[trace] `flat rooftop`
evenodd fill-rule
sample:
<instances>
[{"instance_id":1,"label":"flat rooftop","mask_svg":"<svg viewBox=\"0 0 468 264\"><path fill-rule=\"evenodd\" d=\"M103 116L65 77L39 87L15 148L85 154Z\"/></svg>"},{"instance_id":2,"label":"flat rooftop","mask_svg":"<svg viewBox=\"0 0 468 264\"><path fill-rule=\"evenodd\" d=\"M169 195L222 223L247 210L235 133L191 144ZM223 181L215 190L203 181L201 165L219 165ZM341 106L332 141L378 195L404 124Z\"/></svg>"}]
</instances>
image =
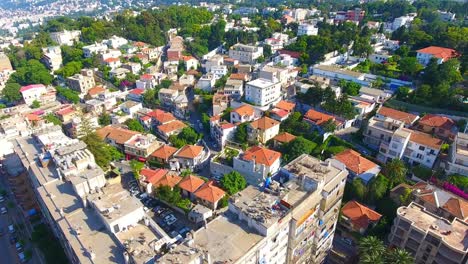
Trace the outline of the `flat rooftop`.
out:
<instances>
[{"instance_id":1,"label":"flat rooftop","mask_svg":"<svg viewBox=\"0 0 468 264\"><path fill-rule=\"evenodd\" d=\"M93 210L80 208L57 222L61 229L66 239L73 249L80 263L85 264L92 264L101 263L105 264L110 263L125 263L123 256L123 250L117 241L107 231L104 225L97 214ZM90 252L93 252L94 258L92 258Z\"/></svg>"},{"instance_id":2,"label":"flat rooftop","mask_svg":"<svg viewBox=\"0 0 468 264\"><path fill-rule=\"evenodd\" d=\"M130 193L126 190L119 184L112 184L114 185L109 185L101 189L100 193L95 193L88 195L88 198L105 217L106 220L110 222L130 214L139 208L143 207L142 203L136 198L130 195Z\"/></svg>"},{"instance_id":3,"label":"flat rooftop","mask_svg":"<svg viewBox=\"0 0 468 264\"><path fill-rule=\"evenodd\" d=\"M75 193L73 187L71 183L63 182L59 180L40 187L37 190L48 209L53 219L57 220L62 218L61 209L64 216L68 214L72 213L76 210L82 207L82 203L79 197Z\"/></svg>"},{"instance_id":4,"label":"flat rooftop","mask_svg":"<svg viewBox=\"0 0 468 264\"><path fill-rule=\"evenodd\" d=\"M247 83L247 85L256 86L254 87L261 88L267 88L275 84L275 83L269 81L269 80L259 78L254 80L253 80Z\"/></svg>"},{"instance_id":5,"label":"flat rooftop","mask_svg":"<svg viewBox=\"0 0 468 264\"><path fill-rule=\"evenodd\" d=\"M323 181L328 182L332 179L338 174L342 171L334 166L331 162L326 161L322 161L307 154L303 154L283 167L283 169L298 176L303 176L311 179L317 182L321 182Z\"/></svg>"},{"instance_id":6,"label":"flat rooftop","mask_svg":"<svg viewBox=\"0 0 468 264\"><path fill-rule=\"evenodd\" d=\"M154 244L158 243L161 237L157 237L155 233L147 226L143 224L138 224L130 229L116 234L117 238L119 239L126 249L130 254L137 264L142 264L146 263L156 255L156 252L152 249L154 249Z\"/></svg>"},{"instance_id":7,"label":"flat rooftop","mask_svg":"<svg viewBox=\"0 0 468 264\"><path fill-rule=\"evenodd\" d=\"M327 65L318 65L313 68L315 68L323 71L327 71L342 74L348 75L357 78L359 78L364 76L364 74L346 69L335 66ZM315 72L314 74L316 74Z\"/></svg>"},{"instance_id":8,"label":"flat rooftop","mask_svg":"<svg viewBox=\"0 0 468 264\"><path fill-rule=\"evenodd\" d=\"M462 252L468 252L468 224L457 218L452 222L437 216L425 210L425 208L412 202L408 207L398 207L397 214L413 222L413 226L417 227L425 232L429 231L435 234L452 247ZM437 231L432 227L438 226Z\"/></svg>"}]
</instances>

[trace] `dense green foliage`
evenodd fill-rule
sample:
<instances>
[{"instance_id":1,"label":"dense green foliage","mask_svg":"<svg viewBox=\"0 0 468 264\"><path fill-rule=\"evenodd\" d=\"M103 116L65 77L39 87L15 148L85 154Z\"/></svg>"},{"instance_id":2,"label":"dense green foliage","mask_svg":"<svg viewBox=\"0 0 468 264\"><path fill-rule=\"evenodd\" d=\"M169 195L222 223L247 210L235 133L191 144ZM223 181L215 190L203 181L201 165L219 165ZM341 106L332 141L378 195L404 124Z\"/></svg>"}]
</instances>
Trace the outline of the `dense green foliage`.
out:
<instances>
[{"instance_id":1,"label":"dense green foliage","mask_svg":"<svg viewBox=\"0 0 468 264\"><path fill-rule=\"evenodd\" d=\"M190 200L186 198L182 198L180 188L176 186L172 189L168 186L163 185L165 186L159 186L155 191L155 196L159 199L168 203L174 206L176 206L186 211L187 213L190 208L191 204Z\"/></svg>"},{"instance_id":2,"label":"dense green foliage","mask_svg":"<svg viewBox=\"0 0 468 264\"><path fill-rule=\"evenodd\" d=\"M317 145L316 143L306 139L301 136L297 137L288 143L284 144L281 151L282 153L282 158L285 163L289 162L300 156L302 154L309 154L314 150Z\"/></svg>"},{"instance_id":3,"label":"dense green foliage","mask_svg":"<svg viewBox=\"0 0 468 264\"><path fill-rule=\"evenodd\" d=\"M5 87L2 91L2 97L8 101L11 102L16 102L22 99L22 96L20 92L21 86L20 84L16 83L6 83Z\"/></svg>"},{"instance_id":4,"label":"dense green foliage","mask_svg":"<svg viewBox=\"0 0 468 264\"><path fill-rule=\"evenodd\" d=\"M177 135L171 135L168 140L171 142L174 147L179 148L180 148L186 145L193 145L197 143L203 136L202 134L198 134L194 129L190 127L186 127Z\"/></svg>"},{"instance_id":5,"label":"dense green foliage","mask_svg":"<svg viewBox=\"0 0 468 264\"><path fill-rule=\"evenodd\" d=\"M449 182L455 185L459 188L466 191L468 190L468 177L461 175L455 174L453 174L448 177L448 182Z\"/></svg>"},{"instance_id":6,"label":"dense green foliage","mask_svg":"<svg viewBox=\"0 0 468 264\"><path fill-rule=\"evenodd\" d=\"M104 126L110 125L111 123L111 117L108 113L104 113L99 116L98 121L99 125Z\"/></svg>"},{"instance_id":7,"label":"dense green foliage","mask_svg":"<svg viewBox=\"0 0 468 264\"><path fill-rule=\"evenodd\" d=\"M229 172L231 173L226 174L221 178L220 183L224 190L226 190L229 195L232 195L244 189L247 185L247 183L244 177L240 173L236 171Z\"/></svg>"},{"instance_id":8,"label":"dense green foliage","mask_svg":"<svg viewBox=\"0 0 468 264\"><path fill-rule=\"evenodd\" d=\"M59 87L56 87L57 94L65 99L70 102L76 104L81 101L80 100L79 94L77 91L71 90L71 89L58 86Z\"/></svg>"},{"instance_id":9,"label":"dense green foliage","mask_svg":"<svg viewBox=\"0 0 468 264\"><path fill-rule=\"evenodd\" d=\"M284 121L280 124L280 130L298 136L305 136L310 133L311 129L311 127L309 123L305 122L302 121L302 116L300 112L294 112Z\"/></svg>"},{"instance_id":10,"label":"dense green foliage","mask_svg":"<svg viewBox=\"0 0 468 264\"><path fill-rule=\"evenodd\" d=\"M383 174L389 179L390 183L390 188L391 188L405 181L407 170L406 166L402 160L398 159L394 159L384 165Z\"/></svg>"},{"instance_id":11,"label":"dense green foliage","mask_svg":"<svg viewBox=\"0 0 468 264\"><path fill-rule=\"evenodd\" d=\"M414 259L409 252L403 249L395 248L386 248L383 243L383 241L374 236L368 236L361 239L358 246L359 250L359 263L366 264L376 264L380 263L385 264L391 264L395 263L404 264L410 264L414 263Z\"/></svg>"},{"instance_id":12,"label":"dense green foliage","mask_svg":"<svg viewBox=\"0 0 468 264\"><path fill-rule=\"evenodd\" d=\"M140 172L144 167L145 164L144 163L137 160L131 160L130 162L130 166L131 168L135 179L138 180L140 176Z\"/></svg>"},{"instance_id":13,"label":"dense green foliage","mask_svg":"<svg viewBox=\"0 0 468 264\"><path fill-rule=\"evenodd\" d=\"M143 126L138 120L131 118L127 120L124 123L127 127L130 130L140 132L144 132L145 130Z\"/></svg>"},{"instance_id":14,"label":"dense green foliage","mask_svg":"<svg viewBox=\"0 0 468 264\"><path fill-rule=\"evenodd\" d=\"M62 125L62 121L57 117L54 114L50 113L48 114L43 118L46 120L46 121L55 125L61 126Z\"/></svg>"}]
</instances>

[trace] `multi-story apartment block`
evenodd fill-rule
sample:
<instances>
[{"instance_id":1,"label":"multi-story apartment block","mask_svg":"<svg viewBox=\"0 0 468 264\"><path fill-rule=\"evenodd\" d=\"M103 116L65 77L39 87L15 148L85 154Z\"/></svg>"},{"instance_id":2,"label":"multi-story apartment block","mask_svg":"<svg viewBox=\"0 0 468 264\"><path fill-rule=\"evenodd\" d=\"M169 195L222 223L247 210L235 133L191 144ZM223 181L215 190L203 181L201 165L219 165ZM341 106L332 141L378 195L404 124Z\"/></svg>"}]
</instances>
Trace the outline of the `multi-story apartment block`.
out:
<instances>
[{"instance_id":1,"label":"multi-story apartment block","mask_svg":"<svg viewBox=\"0 0 468 264\"><path fill-rule=\"evenodd\" d=\"M136 158L141 161L146 161L149 155L150 155L155 151L160 148L163 144L162 142L157 140L155 136L151 134L141 135L143 134L139 134L132 136L129 140L124 143L124 152L129 160L131 158Z\"/></svg>"},{"instance_id":2,"label":"multi-story apartment block","mask_svg":"<svg viewBox=\"0 0 468 264\"><path fill-rule=\"evenodd\" d=\"M232 79L228 79L223 89L223 93L232 97L237 98L241 98L244 93L244 81L240 80Z\"/></svg>"},{"instance_id":3,"label":"multi-story apartment block","mask_svg":"<svg viewBox=\"0 0 468 264\"><path fill-rule=\"evenodd\" d=\"M90 58L94 55L102 54L106 52L108 50L108 46L106 44L102 43L96 43L91 45L85 46L83 48L83 54L85 58Z\"/></svg>"},{"instance_id":4,"label":"multi-story apartment block","mask_svg":"<svg viewBox=\"0 0 468 264\"><path fill-rule=\"evenodd\" d=\"M50 34L51 39L59 45L64 45L71 46L76 42L78 41L81 35L81 31L77 30L71 31L64 30L66 31L59 32L55 32L51 33Z\"/></svg>"},{"instance_id":5,"label":"multi-story apartment block","mask_svg":"<svg viewBox=\"0 0 468 264\"><path fill-rule=\"evenodd\" d=\"M128 40L124 38L113 35L111 38L104 40L103 39L103 43L107 44L111 49L117 49L124 45L128 44Z\"/></svg>"},{"instance_id":6,"label":"multi-story apartment block","mask_svg":"<svg viewBox=\"0 0 468 264\"><path fill-rule=\"evenodd\" d=\"M44 54L41 60L45 63L46 67L50 69L51 71L55 71L59 69L62 65L62 59L61 50L60 46L51 46L53 47L48 47L43 49Z\"/></svg>"},{"instance_id":7,"label":"multi-story apartment block","mask_svg":"<svg viewBox=\"0 0 468 264\"><path fill-rule=\"evenodd\" d=\"M224 121L220 121L220 116L215 116L210 119L210 134L211 136L221 148L223 148L228 140L232 140L237 130L237 126L235 124Z\"/></svg>"},{"instance_id":8,"label":"multi-story apartment block","mask_svg":"<svg viewBox=\"0 0 468 264\"><path fill-rule=\"evenodd\" d=\"M252 142L258 141L260 143L264 144L268 141L274 137L279 134L280 122L277 121L268 117L263 117L250 123L247 127L248 140Z\"/></svg>"},{"instance_id":9,"label":"multi-story apartment block","mask_svg":"<svg viewBox=\"0 0 468 264\"><path fill-rule=\"evenodd\" d=\"M415 263L440 264L450 263L457 264L463 264L468 262L468 249L466 245L467 237L468 223L462 219L456 218L450 219L443 217L436 213L431 212L421 205L414 202L409 205L397 209L397 215L393 222L389 239L391 245L405 249L415 257Z\"/></svg>"},{"instance_id":10,"label":"multi-story apartment block","mask_svg":"<svg viewBox=\"0 0 468 264\"><path fill-rule=\"evenodd\" d=\"M27 105L31 105L34 101L41 101L41 97L45 94L47 93L47 87L42 84L32 84L30 85L24 86L20 88L20 92L22 95L24 101Z\"/></svg>"},{"instance_id":11,"label":"multi-story apartment block","mask_svg":"<svg viewBox=\"0 0 468 264\"><path fill-rule=\"evenodd\" d=\"M454 173L463 175L468 176L468 134L459 132L456 137L454 142L451 147L449 155L449 160L446 162L445 167L448 174L454 174Z\"/></svg>"},{"instance_id":12,"label":"multi-story apartment block","mask_svg":"<svg viewBox=\"0 0 468 264\"><path fill-rule=\"evenodd\" d=\"M300 25L299 23L298 29L297 36L301 36L304 35L309 36L313 36L318 34L318 27L316 27L316 25L305 23L301 23Z\"/></svg>"},{"instance_id":13,"label":"multi-story apartment block","mask_svg":"<svg viewBox=\"0 0 468 264\"><path fill-rule=\"evenodd\" d=\"M95 81L92 72L87 71L83 70L81 74L76 74L72 76L67 78L67 84L71 89L76 91L83 95L87 94L88 90L96 86Z\"/></svg>"},{"instance_id":14,"label":"multi-story apartment block","mask_svg":"<svg viewBox=\"0 0 468 264\"><path fill-rule=\"evenodd\" d=\"M422 165L429 168L432 168L438 156L443 141L430 135L425 133L404 128L400 128L394 131L389 141L385 141L381 142L377 159L383 162L386 162L393 159L398 158L403 160L411 165Z\"/></svg>"},{"instance_id":15,"label":"multi-story apartment block","mask_svg":"<svg viewBox=\"0 0 468 264\"><path fill-rule=\"evenodd\" d=\"M187 242L178 246L158 260L158 263L182 263L191 264L208 262L215 263L223 263L227 262L240 264L255 263L322 263L331 247L339 211L347 173L345 169L331 161L323 162L304 154L286 166L276 178L265 181L264 187L249 186L244 190L230 198L227 211L190 236ZM280 182L287 187L280 189ZM182 254L182 252L194 252L191 254Z\"/></svg>"},{"instance_id":16,"label":"multi-story apartment block","mask_svg":"<svg viewBox=\"0 0 468 264\"><path fill-rule=\"evenodd\" d=\"M246 63L253 64L259 57L263 56L263 47L252 46L238 43L231 47L229 51L229 57L237 60L242 63Z\"/></svg>"},{"instance_id":17,"label":"multi-story apartment block","mask_svg":"<svg viewBox=\"0 0 468 264\"><path fill-rule=\"evenodd\" d=\"M281 98L281 82L272 82L268 80L262 79L257 79L252 81L251 81L246 84L246 89L245 96L247 101L253 104L260 106L268 106L272 104L276 104Z\"/></svg>"}]
</instances>

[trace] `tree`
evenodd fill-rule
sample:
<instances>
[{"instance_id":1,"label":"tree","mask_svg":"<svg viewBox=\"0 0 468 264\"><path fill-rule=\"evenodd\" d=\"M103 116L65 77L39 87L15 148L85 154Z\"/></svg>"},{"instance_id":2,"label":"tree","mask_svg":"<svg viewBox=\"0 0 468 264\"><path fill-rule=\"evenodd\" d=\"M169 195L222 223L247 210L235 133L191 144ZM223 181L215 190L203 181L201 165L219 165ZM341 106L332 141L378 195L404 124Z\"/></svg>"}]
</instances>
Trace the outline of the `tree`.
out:
<instances>
[{"instance_id":1,"label":"tree","mask_svg":"<svg viewBox=\"0 0 468 264\"><path fill-rule=\"evenodd\" d=\"M190 127L186 127L177 135L171 135L168 140L171 142L174 147L179 148L189 144L191 145L195 144L201 139L203 135L202 134L198 134L194 129Z\"/></svg>"},{"instance_id":2,"label":"tree","mask_svg":"<svg viewBox=\"0 0 468 264\"><path fill-rule=\"evenodd\" d=\"M364 201L367 194L367 188L364 184L363 181L359 178L355 178L352 182L351 187L352 197L354 197L359 201Z\"/></svg>"},{"instance_id":3,"label":"tree","mask_svg":"<svg viewBox=\"0 0 468 264\"><path fill-rule=\"evenodd\" d=\"M132 118L127 120L123 123L128 127L129 130L140 132L144 132L145 131L143 125L140 123L135 119Z\"/></svg>"},{"instance_id":4,"label":"tree","mask_svg":"<svg viewBox=\"0 0 468 264\"><path fill-rule=\"evenodd\" d=\"M137 160L131 160L130 162L130 166L134 175L135 179L138 180L140 176L140 172L143 168L144 167L144 163Z\"/></svg>"},{"instance_id":5,"label":"tree","mask_svg":"<svg viewBox=\"0 0 468 264\"><path fill-rule=\"evenodd\" d=\"M401 71L405 74L412 76L413 76L424 68L417 60L416 57L404 57L398 62L398 66Z\"/></svg>"},{"instance_id":6,"label":"tree","mask_svg":"<svg viewBox=\"0 0 468 264\"><path fill-rule=\"evenodd\" d=\"M334 132L336 128L336 124L334 120L332 119L330 119L322 125L322 127L325 132L329 132L330 133Z\"/></svg>"},{"instance_id":7,"label":"tree","mask_svg":"<svg viewBox=\"0 0 468 264\"><path fill-rule=\"evenodd\" d=\"M412 190L408 188L405 188L403 192L399 197L399 201L401 205L408 205L412 200Z\"/></svg>"},{"instance_id":8,"label":"tree","mask_svg":"<svg viewBox=\"0 0 468 264\"><path fill-rule=\"evenodd\" d=\"M57 117L54 114L50 113L48 114L43 118L50 123L54 123L52 124L60 126L62 125L62 121Z\"/></svg>"},{"instance_id":9,"label":"tree","mask_svg":"<svg viewBox=\"0 0 468 264\"><path fill-rule=\"evenodd\" d=\"M272 54L272 52L271 45L264 45L263 48L263 55L265 58L269 58Z\"/></svg>"},{"instance_id":10,"label":"tree","mask_svg":"<svg viewBox=\"0 0 468 264\"><path fill-rule=\"evenodd\" d=\"M369 197L371 201L374 201L379 200L383 197L384 197L387 192L389 183L388 179L384 176L380 174L375 177L371 181L369 184Z\"/></svg>"},{"instance_id":11,"label":"tree","mask_svg":"<svg viewBox=\"0 0 468 264\"><path fill-rule=\"evenodd\" d=\"M399 159L393 159L385 165L384 170L384 174L389 180L390 184L390 188L392 188L398 184L404 182L406 177L407 169L407 168L403 162Z\"/></svg>"},{"instance_id":12,"label":"tree","mask_svg":"<svg viewBox=\"0 0 468 264\"><path fill-rule=\"evenodd\" d=\"M16 102L22 99L22 96L20 92L21 86L20 84L16 83L7 83L2 91L2 96L9 102Z\"/></svg>"},{"instance_id":13,"label":"tree","mask_svg":"<svg viewBox=\"0 0 468 264\"><path fill-rule=\"evenodd\" d=\"M78 92L67 88L61 87L60 86L55 88L58 94L68 101L72 103L77 104L80 100L79 94Z\"/></svg>"},{"instance_id":14,"label":"tree","mask_svg":"<svg viewBox=\"0 0 468 264\"><path fill-rule=\"evenodd\" d=\"M234 140L238 143L243 144L247 143L247 123L243 123L238 126L236 131L234 135Z\"/></svg>"},{"instance_id":15,"label":"tree","mask_svg":"<svg viewBox=\"0 0 468 264\"><path fill-rule=\"evenodd\" d=\"M247 185L247 183L244 177L240 173L236 171L233 171L229 173L224 175L225 176L221 178L220 183L224 190L226 190L229 195L232 195L244 189Z\"/></svg>"},{"instance_id":16,"label":"tree","mask_svg":"<svg viewBox=\"0 0 468 264\"><path fill-rule=\"evenodd\" d=\"M108 113L104 113L99 116L98 121L99 125L104 126L110 125L111 123L111 118L109 114Z\"/></svg>"},{"instance_id":17,"label":"tree","mask_svg":"<svg viewBox=\"0 0 468 264\"><path fill-rule=\"evenodd\" d=\"M352 81L350 81L340 80L338 84L338 85L344 90L342 91L351 96L357 96L361 87L359 84Z\"/></svg>"},{"instance_id":18,"label":"tree","mask_svg":"<svg viewBox=\"0 0 468 264\"><path fill-rule=\"evenodd\" d=\"M51 84L53 80L53 76L49 72L49 71L42 63L37 60L32 59L28 61L24 66L17 68L15 73L10 76L11 80L18 83L22 85L37 84L42 84L47 85Z\"/></svg>"},{"instance_id":19,"label":"tree","mask_svg":"<svg viewBox=\"0 0 468 264\"><path fill-rule=\"evenodd\" d=\"M299 156L304 153L309 154L314 150L317 145L317 144L300 136L289 142L282 147L283 159L287 162L291 161Z\"/></svg>"},{"instance_id":20,"label":"tree","mask_svg":"<svg viewBox=\"0 0 468 264\"><path fill-rule=\"evenodd\" d=\"M378 260L382 258L384 254L385 250L385 248L382 241L377 238L378 237L372 236L368 236L363 238L359 241L358 249L359 247L359 254L361 257L361 259L369 259ZM371 262L367 262L365 263L369 263ZM382 261L379 262L382 263Z\"/></svg>"},{"instance_id":21,"label":"tree","mask_svg":"<svg viewBox=\"0 0 468 264\"><path fill-rule=\"evenodd\" d=\"M39 101L35 100L34 100L31 105L31 108L35 109L40 107L41 105Z\"/></svg>"},{"instance_id":22,"label":"tree","mask_svg":"<svg viewBox=\"0 0 468 264\"><path fill-rule=\"evenodd\" d=\"M89 151L94 155L96 163L99 166L106 171L109 167L109 164L113 159L116 155L114 150L115 148L105 143L95 132L93 132L84 135L81 139L84 143L85 142Z\"/></svg>"},{"instance_id":23,"label":"tree","mask_svg":"<svg viewBox=\"0 0 468 264\"><path fill-rule=\"evenodd\" d=\"M387 251L384 258L386 263L391 263L406 264L410 264L414 263L414 259L411 255L410 253L403 249L397 248L395 248Z\"/></svg>"}]
</instances>

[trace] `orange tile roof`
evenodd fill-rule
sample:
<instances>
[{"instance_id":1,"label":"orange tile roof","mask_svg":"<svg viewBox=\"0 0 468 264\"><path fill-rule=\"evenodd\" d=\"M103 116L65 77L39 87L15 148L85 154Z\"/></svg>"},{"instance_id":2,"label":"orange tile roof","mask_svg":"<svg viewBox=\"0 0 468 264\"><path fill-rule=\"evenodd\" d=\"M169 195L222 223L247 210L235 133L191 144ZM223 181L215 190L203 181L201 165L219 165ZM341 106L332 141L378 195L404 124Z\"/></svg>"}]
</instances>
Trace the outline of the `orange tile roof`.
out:
<instances>
[{"instance_id":1,"label":"orange tile roof","mask_svg":"<svg viewBox=\"0 0 468 264\"><path fill-rule=\"evenodd\" d=\"M174 121L158 126L157 129L162 132L167 134L168 133L179 130L181 130L186 127L188 126L182 122L178 120L174 120Z\"/></svg>"},{"instance_id":2,"label":"orange tile roof","mask_svg":"<svg viewBox=\"0 0 468 264\"><path fill-rule=\"evenodd\" d=\"M196 157L202 153L203 149L203 147L194 145L186 145L180 149L175 155L177 157L192 159Z\"/></svg>"},{"instance_id":3,"label":"orange tile roof","mask_svg":"<svg viewBox=\"0 0 468 264\"><path fill-rule=\"evenodd\" d=\"M192 56L182 56L182 60L186 61L186 62L193 59L196 60L196 58Z\"/></svg>"},{"instance_id":4,"label":"orange tile roof","mask_svg":"<svg viewBox=\"0 0 468 264\"><path fill-rule=\"evenodd\" d=\"M231 111L240 115L241 116L250 116L254 115L254 108L252 106L248 105L243 105Z\"/></svg>"},{"instance_id":5,"label":"orange tile roof","mask_svg":"<svg viewBox=\"0 0 468 264\"><path fill-rule=\"evenodd\" d=\"M144 168L140 171L140 175L145 177L145 181L154 185L162 179L162 177L168 173L168 170L164 169L151 170L151 169Z\"/></svg>"},{"instance_id":6,"label":"orange tile roof","mask_svg":"<svg viewBox=\"0 0 468 264\"><path fill-rule=\"evenodd\" d=\"M367 228L370 223L378 221L382 216L382 215L363 205L355 201L350 201L345 204L341 210L343 215L350 219L354 226L361 228Z\"/></svg>"},{"instance_id":7,"label":"orange tile roof","mask_svg":"<svg viewBox=\"0 0 468 264\"><path fill-rule=\"evenodd\" d=\"M303 117L312 121L317 125L321 125L325 123L329 120L332 119L334 120L334 117L330 115L321 112L315 111L317 110L310 109Z\"/></svg>"},{"instance_id":8,"label":"orange tile roof","mask_svg":"<svg viewBox=\"0 0 468 264\"><path fill-rule=\"evenodd\" d=\"M186 74L189 75L196 75L200 73L196 70L192 70L194 69L187 71Z\"/></svg>"},{"instance_id":9,"label":"orange tile roof","mask_svg":"<svg viewBox=\"0 0 468 264\"><path fill-rule=\"evenodd\" d=\"M404 123L409 125L410 124L416 120L417 116L412 114L386 107L382 106L378 111L378 114L387 117L404 122Z\"/></svg>"},{"instance_id":10,"label":"orange tile roof","mask_svg":"<svg viewBox=\"0 0 468 264\"><path fill-rule=\"evenodd\" d=\"M162 177L159 181L154 184L156 187L163 186L168 186L172 188L176 186L182 179L183 178L179 176L175 173L172 173L170 172L166 174L162 176Z\"/></svg>"},{"instance_id":11,"label":"orange tile roof","mask_svg":"<svg viewBox=\"0 0 468 264\"><path fill-rule=\"evenodd\" d=\"M277 121L268 117L263 117L250 123L250 127L251 126L256 129L259 129L264 131L276 126L279 126L280 124L281 123Z\"/></svg>"},{"instance_id":12,"label":"orange tile roof","mask_svg":"<svg viewBox=\"0 0 468 264\"><path fill-rule=\"evenodd\" d=\"M123 144L135 135L140 134L139 132L133 131L126 129L109 125L108 126L100 128L101 129L96 130L97 135L102 138L108 138L113 140L118 144Z\"/></svg>"},{"instance_id":13,"label":"orange tile roof","mask_svg":"<svg viewBox=\"0 0 468 264\"><path fill-rule=\"evenodd\" d=\"M224 197L225 193L223 190L218 187L214 186L212 182L207 182L194 193L195 196L201 199L209 202L214 203L218 201L223 197Z\"/></svg>"},{"instance_id":14,"label":"orange tile roof","mask_svg":"<svg viewBox=\"0 0 468 264\"><path fill-rule=\"evenodd\" d=\"M289 112L291 112L295 107L295 103L290 102L283 100L282 100L278 102L275 107L285 110Z\"/></svg>"},{"instance_id":15,"label":"orange tile roof","mask_svg":"<svg viewBox=\"0 0 468 264\"><path fill-rule=\"evenodd\" d=\"M254 146L249 149L245 151L242 157L245 160L250 161L254 161L255 163L262 164L268 166L269 166L273 165L276 161L280 159L281 155L281 153L265 148L257 146Z\"/></svg>"},{"instance_id":16,"label":"orange tile roof","mask_svg":"<svg viewBox=\"0 0 468 264\"><path fill-rule=\"evenodd\" d=\"M30 113L26 115L26 118L30 121L40 121L41 119L38 115L31 113Z\"/></svg>"},{"instance_id":17,"label":"orange tile roof","mask_svg":"<svg viewBox=\"0 0 468 264\"><path fill-rule=\"evenodd\" d=\"M134 44L133 45L137 47L143 47L147 45L146 43L139 41L138 42L134 42Z\"/></svg>"},{"instance_id":18,"label":"orange tile roof","mask_svg":"<svg viewBox=\"0 0 468 264\"><path fill-rule=\"evenodd\" d=\"M241 73L234 73L230 75L229 79L239 80L243 80L245 81L247 77L247 74Z\"/></svg>"},{"instance_id":19,"label":"orange tile roof","mask_svg":"<svg viewBox=\"0 0 468 264\"><path fill-rule=\"evenodd\" d=\"M282 132L274 137L273 140L275 140L282 143L288 143L296 138L297 137L291 134L286 132Z\"/></svg>"},{"instance_id":20,"label":"orange tile roof","mask_svg":"<svg viewBox=\"0 0 468 264\"><path fill-rule=\"evenodd\" d=\"M373 162L361 156L361 154L351 149L347 149L335 155L334 158L335 159L341 162L350 170L358 175L376 167L378 165Z\"/></svg>"},{"instance_id":21,"label":"orange tile roof","mask_svg":"<svg viewBox=\"0 0 468 264\"><path fill-rule=\"evenodd\" d=\"M162 124L172 121L176 120L176 119L173 114L159 109L156 109L150 112L146 114L151 117L157 121Z\"/></svg>"},{"instance_id":22,"label":"orange tile roof","mask_svg":"<svg viewBox=\"0 0 468 264\"><path fill-rule=\"evenodd\" d=\"M456 123L451 119L447 117L433 114L427 114L420 119L418 124L419 124L432 127L441 128L449 130L456 126Z\"/></svg>"},{"instance_id":23,"label":"orange tile roof","mask_svg":"<svg viewBox=\"0 0 468 264\"><path fill-rule=\"evenodd\" d=\"M106 91L106 89L101 86L96 86L88 90L88 95L93 96L99 94L100 94Z\"/></svg>"},{"instance_id":24,"label":"orange tile roof","mask_svg":"<svg viewBox=\"0 0 468 264\"><path fill-rule=\"evenodd\" d=\"M418 143L418 144L430 147L434 149L440 149L443 143L443 140L436 138L429 134L417 131L412 130L411 132L410 141L412 141Z\"/></svg>"},{"instance_id":25,"label":"orange tile roof","mask_svg":"<svg viewBox=\"0 0 468 264\"><path fill-rule=\"evenodd\" d=\"M107 63L108 63L120 61L120 59L118 58L108 58L103 61Z\"/></svg>"},{"instance_id":26,"label":"orange tile roof","mask_svg":"<svg viewBox=\"0 0 468 264\"><path fill-rule=\"evenodd\" d=\"M166 160L170 158L178 149L168 145L163 145L152 153L151 156L157 158L163 159Z\"/></svg>"},{"instance_id":27,"label":"orange tile roof","mask_svg":"<svg viewBox=\"0 0 468 264\"><path fill-rule=\"evenodd\" d=\"M459 55L456 50L442 47L434 46L430 46L425 48L417 50L418 53L430 54L435 57L446 60L452 58L459 56Z\"/></svg>"},{"instance_id":28,"label":"orange tile roof","mask_svg":"<svg viewBox=\"0 0 468 264\"><path fill-rule=\"evenodd\" d=\"M454 197L451 197L442 207L442 208L451 213L451 214L464 221L468 219L468 202L465 201L461 199L458 199Z\"/></svg>"},{"instance_id":29,"label":"orange tile roof","mask_svg":"<svg viewBox=\"0 0 468 264\"><path fill-rule=\"evenodd\" d=\"M56 112L57 115L60 115L62 116L73 113L76 111L70 106L68 107L66 107L61 109Z\"/></svg>"},{"instance_id":30,"label":"orange tile roof","mask_svg":"<svg viewBox=\"0 0 468 264\"><path fill-rule=\"evenodd\" d=\"M190 175L185 177L179 182L178 186L182 189L187 191L191 193L193 193L202 186L205 182L205 181L200 178L193 175Z\"/></svg>"}]
</instances>

